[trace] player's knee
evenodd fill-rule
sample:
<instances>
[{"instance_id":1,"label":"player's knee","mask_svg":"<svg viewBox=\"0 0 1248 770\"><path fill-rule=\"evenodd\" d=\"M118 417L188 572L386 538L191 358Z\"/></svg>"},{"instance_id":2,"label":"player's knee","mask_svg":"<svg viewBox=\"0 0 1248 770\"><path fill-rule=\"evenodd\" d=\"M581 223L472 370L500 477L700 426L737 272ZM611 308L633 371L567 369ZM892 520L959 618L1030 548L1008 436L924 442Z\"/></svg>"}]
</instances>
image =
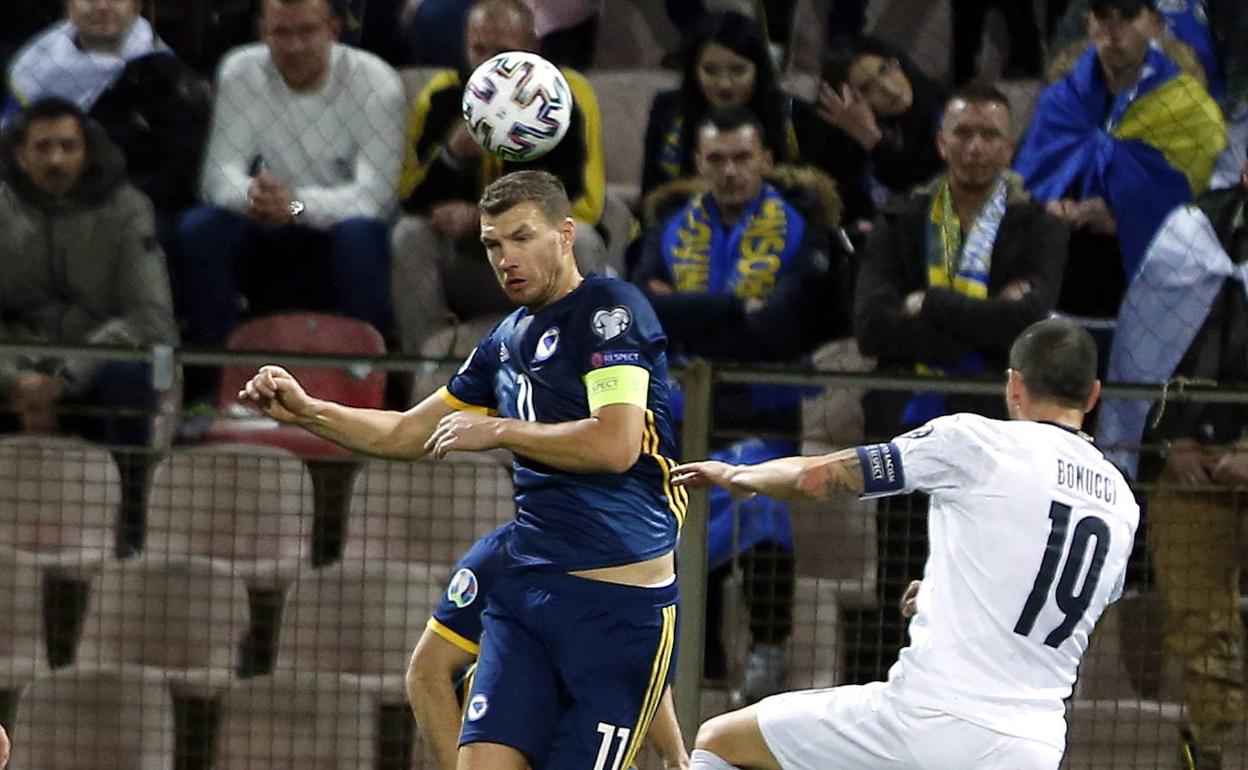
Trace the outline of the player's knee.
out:
<instances>
[{"instance_id":1,"label":"player's knee","mask_svg":"<svg viewBox=\"0 0 1248 770\"><path fill-rule=\"evenodd\" d=\"M699 726L695 741L695 748L707 750L721 756L730 751L733 745L735 732L731 713L714 717Z\"/></svg>"}]
</instances>

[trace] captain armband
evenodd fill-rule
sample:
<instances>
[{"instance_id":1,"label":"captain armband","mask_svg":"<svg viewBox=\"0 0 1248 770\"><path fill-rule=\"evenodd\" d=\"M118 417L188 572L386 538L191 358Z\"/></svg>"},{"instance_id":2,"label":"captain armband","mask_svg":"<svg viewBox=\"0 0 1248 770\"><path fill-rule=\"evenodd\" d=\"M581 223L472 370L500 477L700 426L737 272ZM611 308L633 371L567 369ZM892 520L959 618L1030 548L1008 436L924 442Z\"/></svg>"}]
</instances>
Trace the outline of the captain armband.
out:
<instances>
[{"instance_id":1,"label":"captain armband","mask_svg":"<svg viewBox=\"0 0 1248 770\"><path fill-rule=\"evenodd\" d=\"M856 448L863 479L863 491L860 497L864 499L895 494L905 489L905 481L900 452L895 443L889 442L862 446Z\"/></svg>"},{"instance_id":2,"label":"captain armband","mask_svg":"<svg viewBox=\"0 0 1248 770\"><path fill-rule=\"evenodd\" d=\"M648 402L648 390L650 373L642 367L630 365L617 365L592 370L584 375L590 414L602 407L617 404L629 404L645 409Z\"/></svg>"}]
</instances>

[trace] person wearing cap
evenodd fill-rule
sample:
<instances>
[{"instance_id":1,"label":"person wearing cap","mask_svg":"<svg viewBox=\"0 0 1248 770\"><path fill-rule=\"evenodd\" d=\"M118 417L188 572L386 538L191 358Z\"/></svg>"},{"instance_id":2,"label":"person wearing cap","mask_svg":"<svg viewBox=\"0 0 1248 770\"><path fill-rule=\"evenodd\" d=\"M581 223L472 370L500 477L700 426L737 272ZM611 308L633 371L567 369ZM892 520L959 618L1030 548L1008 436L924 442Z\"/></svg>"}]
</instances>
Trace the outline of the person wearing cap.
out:
<instances>
[{"instance_id":1,"label":"person wearing cap","mask_svg":"<svg viewBox=\"0 0 1248 770\"><path fill-rule=\"evenodd\" d=\"M1217 104L1196 77L1183 71L1154 38L1159 28L1152 0L1091 0L1088 15L1089 43L1070 73L1045 89L1015 163L1030 192L1072 228L1071 254L1057 308L1081 316L1114 317L1126 283L1133 276L1152 237L1172 209L1193 199L1207 189L1216 157L1226 144L1225 122Z\"/></svg>"}]
</instances>

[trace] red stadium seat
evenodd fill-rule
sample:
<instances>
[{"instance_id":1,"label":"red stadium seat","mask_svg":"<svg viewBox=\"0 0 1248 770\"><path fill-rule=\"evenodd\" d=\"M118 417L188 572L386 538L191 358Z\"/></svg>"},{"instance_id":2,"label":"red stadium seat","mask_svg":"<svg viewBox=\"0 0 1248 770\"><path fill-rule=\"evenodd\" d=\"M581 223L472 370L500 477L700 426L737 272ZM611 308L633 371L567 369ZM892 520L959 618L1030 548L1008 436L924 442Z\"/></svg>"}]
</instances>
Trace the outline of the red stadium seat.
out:
<instances>
[{"instance_id":1,"label":"red stadium seat","mask_svg":"<svg viewBox=\"0 0 1248 770\"><path fill-rule=\"evenodd\" d=\"M242 351L279 351L355 355L384 355L387 349L380 333L366 322L334 315L314 313L290 313L263 317L248 322L236 329L227 342L227 349ZM339 457L350 455L348 451L293 426L280 425L266 418L256 416L246 419L218 419L204 432L204 440L209 442L258 444L286 449L304 458ZM291 372L312 395L353 406L375 408L382 406L386 375L381 371L292 367ZM236 395L258 367L250 364L224 366L218 398L218 408L225 414L240 414Z\"/></svg>"}]
</instances>

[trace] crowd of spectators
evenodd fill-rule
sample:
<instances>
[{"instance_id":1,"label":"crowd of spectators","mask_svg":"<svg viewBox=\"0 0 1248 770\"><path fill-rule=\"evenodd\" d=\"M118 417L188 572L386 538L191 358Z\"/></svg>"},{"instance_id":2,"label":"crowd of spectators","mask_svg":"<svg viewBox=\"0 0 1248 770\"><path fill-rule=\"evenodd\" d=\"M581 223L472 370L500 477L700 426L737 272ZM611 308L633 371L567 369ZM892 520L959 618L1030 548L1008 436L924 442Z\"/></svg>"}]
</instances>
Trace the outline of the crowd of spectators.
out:
<instances>
[{"instance_id":1,"label":"crowd of spectators","mask_svg":"<svg viewBox=\"0 0 1248 770\"><path fill-rule=\"evenodd\" d=\"M1049 3L1048 83L1017 149L1008 98L991 86L972 84L986 8L1008 10L1010 51L1002 76L1037 78L1041 68L1038 22L1017 3L954 2L953 82L930 79L895 45L863 35L865 2L837 0L813 101L789 94L779 75L793 3L762 3L768 23L683 2L666 5L685 42L669 57L682 73L678 88L656 95L645 126L636 233L626 255L600 231L607 201L603 132L641 131L641 124L603 126L591 82L574 68L591 66L601 3L529 0L420 0L368 3L366 15L336 0L261 0L257 41L237 46L221 60L212 85L160 37L137 0L66 0L64 19L52 20L29 4L6 5L0 54L8 57L0 188L0 339L59 343L221 346L244 318L285 309L325 310L372 323L403 353L456 352L447 335L470 342L509 307L477 245L477 199L484 186L515 166L481 153L459 120L461 86L473 67L504 50L542 51L563 67L577 105L566 139L536 164L561 176L573 201L581 270L626 276L648 294L678 355L806 366L819 344L852 336L880 370L928 376L994 374L1017 331L1052 312L1119 321L1118 337L1102 334L1109 374L1162 382L1177 374L1243 380L1242 295L1220 288L1231 267L1194 266L1220 278L1211 294L1191 299L1205 325L1171 345L1176 360L1154 360L1132 332L1158 301L1138 278L1161 265L1180 275L1186 263L1154 253L1175 212L1198 200L1230 265L1243 261L1241 172L1248 133L1248 10L1235 0L1155 5L1147 0L1079 0ZM743 698L753 699L783 686L783 647L791 626L794 545L785 507L760 498L736 513L725 499L713 507L711 567L720 578L736 559L745 569L754 643ZM111 445L143 444L143 430L109 421L57 420L59 404L147 407L153 396L144 366L0 358L1 430L47 432L70 429ZM803 389L737 385L716 392L716 425L757 438L716 444L718 456L759 460L794 453ZM1203 435L1213 417L1174 413L1145 431L1144 415L1110 407L1112 436L1129 444L1147 438L1214 448L1143 465L1142 475L1165 478L1188 473L1218 484L1241 480L1219 460L1239 434ZM867 399L869 431L888 434L957 408L997 415L999 406L979 398L963 403L920 393ZM442 65L410 103L395 64ZM380 27L392 38L373 53L343 40L367 45ZM1216 747L1218 727L1196 726ZM713 640L707 667L723 668ZM409 50L395 53L396 30Z\"/></svg>"}]
</instances>

